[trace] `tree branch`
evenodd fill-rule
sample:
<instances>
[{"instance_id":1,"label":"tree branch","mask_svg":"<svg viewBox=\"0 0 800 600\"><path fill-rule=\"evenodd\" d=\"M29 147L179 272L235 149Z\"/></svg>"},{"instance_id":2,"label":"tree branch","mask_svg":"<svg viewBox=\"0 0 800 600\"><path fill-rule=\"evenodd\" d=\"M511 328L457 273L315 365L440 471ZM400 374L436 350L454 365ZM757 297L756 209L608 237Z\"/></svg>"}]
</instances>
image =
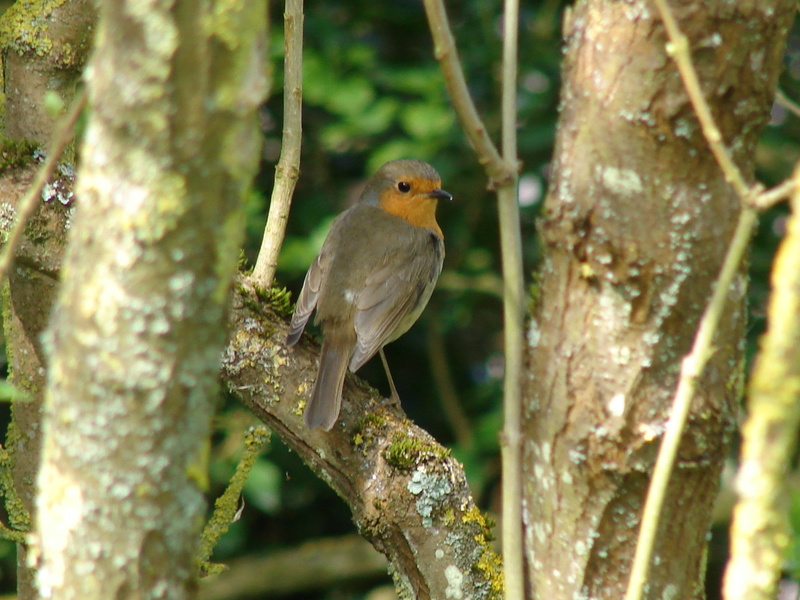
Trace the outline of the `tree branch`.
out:
<instances>
[{"instance_id":1,"label":"tree branch","mask_svg":"<svg viewBox=\"0 0 800 600\"><path fill-rule=\"evenodd\" d=\"M435 48L435 56L441 66L448 91L463 128L477 155L480 163L486 168L489 178L489 189L496 189L505 181L516 175L516 165L503 159L489 136L470 96L444 6L442 0L423 0Z\"/></svg>"},{"instance_id":2,"label":"tree branch","mask_svg":"<svg viewBox=\"0 0 800 600\"><path fill-rule=\"evenodd\" d=\"M517 53L519 0L506 0L504 6L503 62L502 81L502 151L505 164L515 167L506 179L501 182L497 190L499 223L504 285L503 303L504 311L504 425L501 442L503 510L502 523L503 556L506 587L505 591L507 600L523 600L525 593L523 565L522 476L522 437L521 432L525 296L516 167L517 163Z\"/></svg>"},{"instance_id":3,"label":"tree branch","mask_svg":"<svg viewBox=\"0 0 800 600\"><path fill-rule=\"evenodd\" d=\"M782 106L791 112L795 116L800 118L800 106L792 100L786 96L782 90L778 89L776 92L776 101Z\"/></svg>"},{"instance_id":4,"label":"tree branch","mask_svg":"<svg viewBox=\"0 0 800 600\"><path fill-rule=\"evenodd\" d=\"M399 406L390 405L352 375L346 379L341 417L332 431L309 430L302 421L302 409L316 370L319 348L306 340L292 349L285 348L286 322L272 307L265 308L255 294L252 282L244 280L234 298L231 314L230 341L223 360L222 377L230 392L274 430L349 506L361 534L386 555L393 566L396 586L414 598L446 598L448 589L455 594L455 585L463 596L485 599L502 597L502 579L498 558L488 541L488 529L471 496L460 464L428 434L406 419Z\"/></svg>"},{"instance_id":5,"label":"tree branch","mask_svg":"<svg viewBox=\"0 0 800 600\"><path fill-rule=\"evenodd\" d=\"M284 120L280 158L277 166L267 222L261 247L253 274L254 281L259 287L266 289L272 286L277 265L278 257L284 238L293 194L299 175L302 135L302 66L303 44L303 0L287 0L284 16L285 41L284 78Z\"/></svg>"},{"instance_id":6,"label":"tree branch","mask_svg":"<svg viewBox=\"0 0 800 600\"><path fill-rule=\"evenodd\" d=\"M229 530L230 524L237 520L236 516L242 491L248 476L257 459L269 441L270 437L269 431L263 426L256 426L246 432L244 440L244 450L235 470L223 494L216 499L213 513L204 528L201 538L197 561L201 569L210 574L217 573L222 570L221 565L214 565L209 563L214 549L222 536Z\"/></svg>"},{"instance_id":7,"label":"tree branch","mask_svg":"<svg viewBox=\"0 0 800 600\"><path fill-rule=\"evenodd\" d=\"M704 97L697 73L691 58L688 39L681 31L668 5L666 0L653 0L659 11L670 41L666 48L667 54L673 58L681 76L686 91L710 148L716 159L724 175L726 180L743 200L751 194L750 186L746 183L739 169L732 160L723 140L722 135L714 120L709 106Z\"/></svg>"},{"instance_id":8,"label":"tree branch","mask_svg":"<svg viewBox=\"0 0 800 600\"><path fill-rule=\"evenodd\" d=\"M740 466L736 479L736 488L739 498L735 507L731 531L731 557L725 572L724 597L728 600L767 600L774 597L791 534L789 520L786 478L797 442L797 428L800 423L800 190L795 187L792 203L792 213L787 222L787 231L776 256L771 277L772 287L768 313L769 328L761 343L761 348L751 382L749 398L749 416L742 429L743 441ZM798 181L800 170L800 166L795 168L794 181Z\"/></svg>"},{"instance_id":9,"label":"tree branch","mask_svg":"<svg viewBox=\"0 0 800 600\"><path fill-rule=\"evenodd\" d=\"M728 294L742 259L749 246L749 241L757 219L757 210L748 207L742 210L711 299L704 312L691 351L682 361L680 378L652 476L641 520L641 526L625 600L640 600L643 595L662 508L683 432L700 377L708 361L714 353L712 346L713 338L723 314Z\"/></svg>"},{"instance_id":10,"label":"tree branch","mask_svg":"<svg viewBox=\"0 0 800 600\"><path fill-rule=\"evenodd\" d=\"M317 538L297 546L284 549L275 549L264 555L249 555L225 561L228 569L216 576L202 579L198 591L198 600L248 600L254 598L284 597L303 592L322 591L338 585L368 580L381 580L386 577L387 567L386 559L358 534L354 533L335 538Z\"/></svg>"}]
</instances>

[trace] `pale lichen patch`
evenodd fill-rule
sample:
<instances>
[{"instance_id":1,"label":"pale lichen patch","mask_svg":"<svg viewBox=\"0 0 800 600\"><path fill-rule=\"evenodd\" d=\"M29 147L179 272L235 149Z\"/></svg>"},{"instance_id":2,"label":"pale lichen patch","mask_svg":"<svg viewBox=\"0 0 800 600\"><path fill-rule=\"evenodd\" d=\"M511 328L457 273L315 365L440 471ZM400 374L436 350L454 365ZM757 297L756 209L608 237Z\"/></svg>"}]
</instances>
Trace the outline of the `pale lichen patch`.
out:
<instances>
[{"instance_id":1,"label":"pale lichen patch","mask_svg":"<svg viewBox=\"0 0 800 600\"><path fill-rule=\"evenodd\" d=\"M607 166L600 169L600 174L604 187L609 191L618 194L628 196L632 196L643 192L643 186L642 181L639 175L635 170L629 169L622 169L612 166Z\"/></svg>"}]
</instances>

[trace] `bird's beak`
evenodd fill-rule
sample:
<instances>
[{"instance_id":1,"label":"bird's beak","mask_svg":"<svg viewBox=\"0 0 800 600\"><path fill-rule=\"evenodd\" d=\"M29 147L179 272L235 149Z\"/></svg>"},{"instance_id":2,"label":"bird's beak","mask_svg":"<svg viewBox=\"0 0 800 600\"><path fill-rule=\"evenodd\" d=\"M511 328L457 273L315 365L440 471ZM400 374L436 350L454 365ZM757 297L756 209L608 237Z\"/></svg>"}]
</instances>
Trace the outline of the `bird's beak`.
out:
<instances>
[{"instance_id":1,"label":"bird's beak","mask_svg":"<svg viewBox=\"0 0 800 600\"><path fill-rule=\"evenodd\" d=\"M445 200L452 201L452 195L448 192L444 190L440 189L435 189L427 193L428 197L433 198L439 200Z\"/></svg>"}]
</instances>

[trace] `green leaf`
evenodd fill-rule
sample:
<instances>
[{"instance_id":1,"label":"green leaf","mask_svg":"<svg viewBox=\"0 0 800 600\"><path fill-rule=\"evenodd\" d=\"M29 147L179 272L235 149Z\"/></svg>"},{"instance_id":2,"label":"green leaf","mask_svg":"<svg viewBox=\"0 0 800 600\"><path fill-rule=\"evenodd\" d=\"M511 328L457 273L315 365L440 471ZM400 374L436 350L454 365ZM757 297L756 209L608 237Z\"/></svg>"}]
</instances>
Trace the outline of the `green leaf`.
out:
<instances>
[{"instance_id":1,"label":"green leaf","mask_svg":"<svg viewBox=\"0 0 800 600\"><path fill-rule=\"evenodd\" d=\"M27 393L11 384L7 379L0 379L0 401L7 402L25 402L29 401L29 397Z\"/></svg>"}]
</instances>

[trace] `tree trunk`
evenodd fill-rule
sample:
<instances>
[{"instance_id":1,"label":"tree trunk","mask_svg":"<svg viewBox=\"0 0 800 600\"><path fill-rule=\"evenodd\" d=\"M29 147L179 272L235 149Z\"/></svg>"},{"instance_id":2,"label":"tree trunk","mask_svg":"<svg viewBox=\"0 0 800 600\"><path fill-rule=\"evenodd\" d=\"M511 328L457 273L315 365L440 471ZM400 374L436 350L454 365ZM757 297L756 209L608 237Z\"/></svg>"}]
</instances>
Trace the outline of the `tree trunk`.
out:
<instances>
[{"instance_id":1,"label":"tree trunk","mask_svg":"<svg viewBox=\"0 0 800 600\"><path fill-rule=\"evenodd\" d=\"M631 3L597 0L579 2L568 16L561 115L551 189L541 230L546 251L541 273L541 300L529 332L531 371L526 397L525 504L527 572L533 597L551 600L562 598L622 598L626 589L645 493L676 385L681 357L689 351L698 321L722 262L740 206L709 151L672 60L665 53L666 36L653 4L644 0ZM717 352L702 376L667 495L646 593L647 598L702 599L706 538L721 469L733 428L740 388L746 282L743 274L730 292L726 315L714 339ZM755 145L769 114L794 3L784 0L698 3L683 0L669 2L690 44L705 94L736 164L751 179Z\"/></svg>"},{"instance_id":2,"label":"tree trunk","mask_svg":"<svg viewBox=\"0 0 800 600\"><path fill-rule=\"evenodd\" d=\"M256 111L265 91L265 4L257 1L229 7L225 3L158 0L143 10L136 0L103 1L96 48L88 79L91 110L79 175L79 204L64 265L62 286L49 335L49 371L37 528L41 554L39 589L52 598L186 598L192 596L197 569L194 553L205 507L206 460L230 280L237 262L243 219L241 200L259 161L259 139Z\"/></svg>"},{"instance_id":3,"label":"tree trunk","mask_svg":"<svg viewBox=\"0 0 800 600\"><path fill-rule=\"evenodd\" d=\"M8 293L4 295L3 324L12 383L25 392L28 401L12 404L12 422L6 440L12 468L15 495L20 500L17 506L5 499L10 525L30 530L35 511L36 481L41 449L41 415L45 384L45 359L41 341L55 296L71 208L53 198L49 203L41 202L29 226L8 278ZM17 2L2 16L4 85L5 105L5 135L12 140L24 140L46 148L53 132L53 116L46 111L43 100L46 92L57 93L66 104L70 102L90 50L95 12L90 0L70 0L44 8ZM19 170L7 166L0 177L0 195L3 199L4 240L39 164L32 156L27 156L28 164ZM35 571L27 559L27 547L21 543L18 547L17 595L20 600L30 600L38 596L34 583ZM74 175L65 170L52 182L63 198L71 194Z\"/></svg>"}]
</instances>

